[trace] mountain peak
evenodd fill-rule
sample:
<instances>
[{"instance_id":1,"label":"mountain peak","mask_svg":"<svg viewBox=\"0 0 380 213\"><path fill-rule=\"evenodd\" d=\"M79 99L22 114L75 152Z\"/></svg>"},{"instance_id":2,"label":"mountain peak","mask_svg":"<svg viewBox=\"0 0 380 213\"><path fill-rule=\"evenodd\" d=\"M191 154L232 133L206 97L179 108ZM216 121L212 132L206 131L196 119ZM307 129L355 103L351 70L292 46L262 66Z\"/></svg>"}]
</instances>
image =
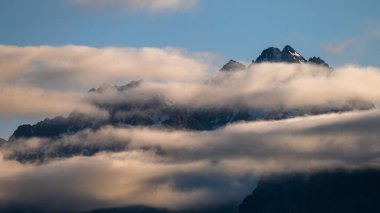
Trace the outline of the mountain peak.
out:
<instances>
[{"instance_id":1,"label":"mountain peak","mask_svg":"<svg viewBox=\"0 0 380 213\"><path fill-rule=\"evenodd\" d=\"M295 63L304 63L308 61L296 51L289 45L287 45L283 48L281 56L282 62Z\"/></svg>"},{"instance_id":2,"label":"mountain peak","mask_svg":"<svg viewBox=\"0 0 380 213\"><path fill-rule=\"evenodd\" d=\"M272 62L297 63L308 63L329 67L329 65L321 59L318 57L313 57L308 60L307 60L299 53L292 47L290 45L286 45L282 50L282 51L278 48L274 47L270 47L262 51L260 55L256 60L252 60L253 65L255 63Z\"/></svg>"},{"instance_id":3,"label":"mountain peak","mask_svg":"<svg viewBox=\"0 0 380 213\"><path fill-rule=\"evenodd\" d=\"M275 47L270 47L262 51L261 55L256 59L256 63L267 62L281 62L281 57L282 53L281 50Z\"/></svg>"},{"instance_id":4,"label":"mountain peak","mask_svg":"<svg viewBox=\"0 0 380 213\"><path fill-rule=\"evenodd\" d=\"M279 49L275 47L271 47L266 49L262 51L261 55L256 59L256 62L252 61L253 63L272 62L277 62L298 63L304 63L308 61L304 58L296 51L289 45L286 45L283 49L282 51Z\"/></svg>"},{"instance_id":5,"label":"mountain peak","mask_svg":"<svg viewBox=\"0 0 380 213\"><path fill-rule=\"evenodd\" d=\"M290 45L286 45L283 49L282 52L294 52L292 53L296 52Z\"/></svg>"},{"instance_id":6,"label":"mountain peak","mask_svg":"<svg viewBox=\"0 0 380 213\"><path fill-rule=\"evenodd\" d=\"M247 67L243 64L234 60L231 60L221 68L220 71L227 72L241 70L245 70L246 68Z\"/></svg>"},{"instance_id":7,"label":"mountain peak","mask_svg":"<svg viewBox=\"0 0 380 213\"><path fill-rule=\"evenodd\" d=\"M285 45L282 51L278 48L274 47L270 47L262 51L260 55L256 60L252 60L252 64L247 67L249 67L253 64L260 63L268 62L273 63L305 63L323 66L329 68L329 65L325 61L318 57L312 57L307 60L299 53L295 49L289 45ZM244 70L248 68L243 64L234 60L231 60L221 68L220 71L229 71Z\"/></svg>"}]
</instances>

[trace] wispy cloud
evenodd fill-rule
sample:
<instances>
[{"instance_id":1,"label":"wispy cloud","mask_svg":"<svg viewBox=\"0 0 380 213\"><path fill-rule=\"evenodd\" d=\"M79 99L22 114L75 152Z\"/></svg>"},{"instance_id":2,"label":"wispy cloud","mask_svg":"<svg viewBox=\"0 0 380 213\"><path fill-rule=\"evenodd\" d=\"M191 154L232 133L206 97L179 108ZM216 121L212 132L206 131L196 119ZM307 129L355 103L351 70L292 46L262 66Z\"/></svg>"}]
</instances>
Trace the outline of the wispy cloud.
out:
<instances>
[{"instance_id":1,"label":"wispy cloud","mask_svg":"<svg viewBox=\"0 0 380 213\"><path fill-rule=\"evenodd\" d=\"M174 11L190 9L196 6L199 0L68 0L72 3L78 6L91 9L119 8L123 8L131 10L138 10L138 11L142 10L154 12L161 11Z\"/></svg>"},{"instance_id":2,"label":"wispy cloud","mask_svg":"<svg viewBox=\"0 0 380 213\"><path fill-rule=\"evenodd\" d=\"M343 54L344 52L344 51L356 42L358 41L354 38L350 38L348 39L344 39L343 41L333 44L335 43L330 43L325 45L325 51L331 54L338 54L336 55Z\"/></svg>"}]
</instances>

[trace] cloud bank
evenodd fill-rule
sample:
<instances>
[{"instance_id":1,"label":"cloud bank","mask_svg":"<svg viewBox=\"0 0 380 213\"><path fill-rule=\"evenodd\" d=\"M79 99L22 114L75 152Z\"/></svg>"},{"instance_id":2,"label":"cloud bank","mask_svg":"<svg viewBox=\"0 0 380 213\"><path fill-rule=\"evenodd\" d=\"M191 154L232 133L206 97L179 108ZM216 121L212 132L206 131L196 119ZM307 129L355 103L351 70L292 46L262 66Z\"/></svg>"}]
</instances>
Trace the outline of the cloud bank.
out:
<instances>
[{"instance_id":1,"label":"cloud bank","mask_svg":"<svg viewBox=\"0 0 380 213\"><path fill-rule=\"evenodd\" d=\"M0 46L0 115L6 117L31 117L50 116L66 114L77 108L86 110L92 107L82 101L86 92L92 87L96 87L104 83L111 82L122 84L131 80L166 81L176 81L183 82L204 79L209 69L209 65L198 58L197 54L190 55L183 50L171 48L158 49L154 48L94 48L83 46L64 46L60 47L44 46L17 47L13 46Z\"/></svg>"},{"instance_id":2,"label":"cloud bank","mask_svg":"<svg viewBox=\"0 0 380 213\"><path fill-rule=\"evenodd\" d=\"M181 10L190 9L196 6L199 0L68 0L72 3L81 7L93 9L101 9L113 7L120 7L133 10L143 10L155 12L160 11L176 11Z\"/></svg>"},{"instance_id":3,"label":"cloud bank","mask_svg":"<svg viewBox=\"0 0 380 213\"><path fill-rule=\"evenodd\" d=\"M250 193L259 176L277 173L304 172L314 172L320 170L342 168L348 169L379 168L380 145L378 140L380 136L377 128L380 124L380 111L371 111L298 118L280 121L243 123L231 125L218 131L206 132L173 131L143 128L121 128L106 127L98 131L85 131L58 140L48 141L37 138L16 142L2 147L2 155L5 156L14 150L30 152L34 149L43 149L47 152L62 144L71 145L88 143L99 146L111 143L124 144L125 148L119 152L103 152L91 157L78 156L66 159L53 158L41 165L23 164L3 158L0 162L0 204L13 203L41 207L52 211L62 209L79 211L116 206L145 205L179 210L195 206L204 207L240 202L246 194Z\"/></svg>"}]
</instances>

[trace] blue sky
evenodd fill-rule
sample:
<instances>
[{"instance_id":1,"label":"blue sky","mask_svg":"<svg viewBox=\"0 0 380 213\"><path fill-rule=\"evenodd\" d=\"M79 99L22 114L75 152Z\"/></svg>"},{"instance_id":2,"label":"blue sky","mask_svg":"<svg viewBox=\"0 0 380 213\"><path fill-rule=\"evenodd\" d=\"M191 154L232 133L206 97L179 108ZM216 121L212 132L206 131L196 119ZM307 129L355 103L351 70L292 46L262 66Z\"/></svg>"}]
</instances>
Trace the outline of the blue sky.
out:
<instances>
[{"instance_id":1,"label":"blue sky","mask_svg":"<svg viewBox=\"0 0 380 213\"><path fill-rule=\"evenodd\" d=\"M161 10L153 11L141 9L137 10L118 5L118 9L108 7L94 9L89 6L79 6L72 3L73 0L40 0L36 1L2 0L0 4L0 24L1 28L0 39L0 44L23 45L64 45L71 44L86 45L96 47L112 46L141 47L163 47L170 46L183 48L193 51L203 51L215 53L227 58L234 58L247 61L258 56L261 50L269 46L277 46L281 48L286 44L290 44L306 57L316 55L320 56L333 65L340 65L348 63L363 65L380 66L380 1L374 0L322 0L318 1L290 0L257 1L253 0L228 1L224 0L199 0L194 7L181 10Z\"/></svg>"}]
</instances>

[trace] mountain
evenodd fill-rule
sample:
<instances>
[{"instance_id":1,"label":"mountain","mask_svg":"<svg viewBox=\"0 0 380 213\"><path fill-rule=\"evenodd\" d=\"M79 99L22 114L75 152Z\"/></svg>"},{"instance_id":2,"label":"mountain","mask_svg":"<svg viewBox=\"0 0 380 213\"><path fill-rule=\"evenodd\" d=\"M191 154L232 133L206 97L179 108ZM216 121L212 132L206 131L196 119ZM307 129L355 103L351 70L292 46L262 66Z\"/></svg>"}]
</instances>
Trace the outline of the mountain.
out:
<instances>
[{"instance_id":1,"label":"mountain","mask_svg":"<svg viewBox=\"0 0 380 213\"><path fill-rule=\"evenodd\" d=\"M298 63L307 63L306 59L302 56L290 46L286 45L281 52L278 48L273 47L263 50L261 54L253 63L273 62L277 62Z\"/></svg>"},{"instance_id":2,"label":"mountain","mask_svg":"<svg viewBox=\"0 0 380 213\"><path fill-rule=\"evenodd\" d=\"M102 97L88 100L92 105L107 112L110 117L98 117L74 111L66 117L60 116L53 118L47 118L35 124L26 124L18 127L8 141L0 140L0 146L16 144L19 148L7 153L6 158L16 160L22 163L44 163L46 160L68 158L75 156L91 156L101 151L118 152L126 150L126 143L104 143L100 146L89 143L61 143L51 144L64 137L79 133L85 130L96 130L109 125L115 127L146 126L156 128L177 129L199 131L208 131L222 128L231 123L242 121L275 120L291 118L299 116L358 110L366 110L374 108L374 104L360 99L354 99L341 104L315 107L314 106L290 109L280 107L273 109L263 109L248 107L238 103L228 103L218 106L190 107L175 103L167 98L165 94L155 93L143 93L136 96L135 90L144 86L144 80L130 82L121 86L106 84L90 89L87 95ZM379 212L380 171L374 170L352 172L343 171L325 172L310 174L298 174L263 177L258 186L239 206L240 213L300 212ZM305 63L328 67L330 66L319 57L313 57L308 60L288 45L281 50L274 47L265 49L253 64L268 62L299 63ZM128 206L119 208L99 209L91 212L164 213L175 213L167 210L144 206ZM174 211L177 213L237 213L237 203L208 209L198 210ZM23 146L24 140L34 137L41 137L47 140L32 152L24 151ZM0 212L43 212L32 207L25 207L14 204L5 207L0 204ZM231 60L220 69L220 73L241 70L249 71L243 63ZM108 98L108 94L122 94L123 99L116 101Z\"/></svg>"},{"instance_id":3,"label":"mountain","mask_svg":"<svg viewBox=\"0 0 380 213\"><path fill-rule=\"evenodd\" d=\"M252 64L257 63L269 62L296 63L310 63L320 65L329 66L323 60L318 57L313 57L308 60L308 61L299 53L293 48L289 45L287 45L281 50L275 47L271 47L264 50L262 52L258 58L256 60L252 60Z\"/></svg>"},{"instance_id":4,"label":"mountain","mask_svg":"<svg viewBox=\"0 0 380 213\"><path fill-rule=\"evenodd\" d=\"M262 51L261 55L256 59L256 63L269 62L283 62L282 57L282 50L281 52L278 48L272 47L271 47ZM254 62L253 60L252 62Z\"/></svg>"},{"instance_id":5,"label":"mountain","mask_svg":"<svg viewBox=\"0 0 380 213\"><path fill-rule=\"evenodd\" d=\"M239 213L280 213L284 212L299 213L321 213L319 212L332 213L340 212L351 213L363 212L370 213L376 213L380 212L380 196L378 195L380 190L380 170L374 170L350 171L328 171L311 174L293 174L262 178L257 187L252 194L244 199L239 208Z\"/></svg>"},{"instance_id":6,"label":"mountain","mask_svg":"<svg viewBox=\"0 0 380 213\"><path fill-rule=\"evenodd\" d=\"M252 64L250 66L254 64L265 63L263 62L270 63L304 63L323 66L329 68L329 65L325 61L318 57L314 56L307 60L299 53L289 45L287 45L281 50L275 47L270 47L262 51L262 53L255 59L257 60L252 60ZM234 60L231 60L223 66L220 71L228 71L245 70L247 66Z\"/></svg>"},{"instance_id":7,"label":"mountain","mask_svg":"<svg viewBox=\"0 0 380 213\"><path fill-rule=\"evenodd\" d=\"M245 70L246 68L247 67L243 64L234 60L231 60L221 68L220 71L228 71Z\"/></svg>"},{"instance_id":8,"label":"mountain","mask_svg":"<svg viewBox=\"0 0 380 213\"><path fill-rule=\"evenodd\" d=\"M282 61L284 61L290 63L305 63L308 61L291 47L292 46L286 45L283 49L281 53L282 53L281 56Z\"/></svg>"},{"instance_id":9,"label":"mountain","mask_svg":"<svg viewBox=\"0 0 380 213\"><path fill-rule=\"evenodd\" d=\"M302 107L291 109L278 107L271 109L265 109L249 107L239 103L226 103L225 105L196 107L177 104L167 98L165 94L153 93L143 93L136 95L135 90L143 86L144 81L132 81L127 84L119 86L104 84L97 88L89 89L88 96L101 96L102 98L89 99L91 104L109 114L108 118L100 118L77 112L73 112L66 117L59 116L54 118L48 118L33 125L27 124L19 126L11 136L8 143L24 138L40 137L52 139L58 139L64 136L72 135L86 129L96 130L102 127L109 125L116 127L123 126L145 126L162 128L203 131L208 131L221 128L231 123L242 121L275 120L291 118L299 116L358 110L367 110L375 107L372 103L358 99L354 99L345 103L331 104L327 106L309 107ZM100 151L112 151L116 152L125 149L121 146L109 145L101 147L72 146L68 147L55 146L55 149L42 149L33 153L16 152L8 157L23 162L43 161L47 158L58 157L69 157L77 155L93 155ZM325 63L322 59L314 57L307 62L302 56L291 47L286 45L281 52L278 48L272 47L264 50L254 63L269 62L310 63L324 65ZM231 59L226 65L222 67L220 72L227 72L246 69L245 65ZM109 94L121 94L123 98L118 102L109 101L113 98L107 98Z\"/></svg>"}]
</instances>

